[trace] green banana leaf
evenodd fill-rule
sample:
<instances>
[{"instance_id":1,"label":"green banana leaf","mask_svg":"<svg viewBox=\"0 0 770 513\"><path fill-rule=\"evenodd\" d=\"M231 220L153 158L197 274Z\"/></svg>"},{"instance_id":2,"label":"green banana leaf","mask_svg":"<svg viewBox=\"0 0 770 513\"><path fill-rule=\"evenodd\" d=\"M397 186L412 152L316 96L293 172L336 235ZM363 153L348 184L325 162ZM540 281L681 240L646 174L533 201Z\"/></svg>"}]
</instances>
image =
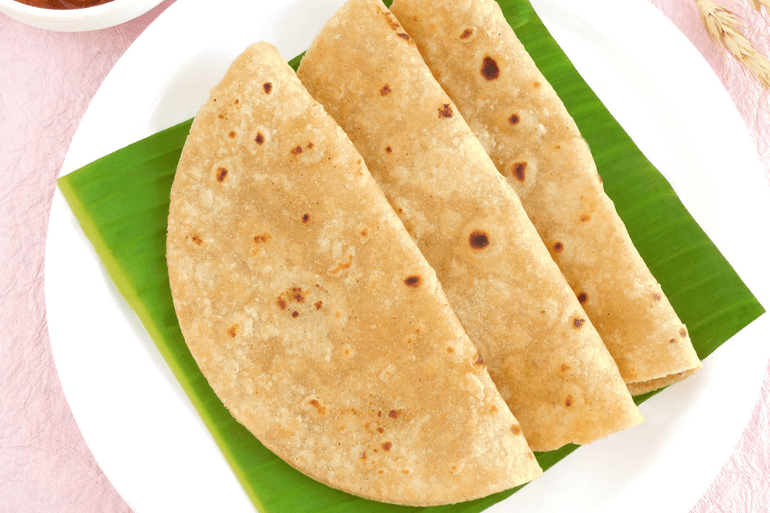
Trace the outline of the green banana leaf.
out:
<instances>
[{"instance_id":1,"label":"green banana leaf","mask_svg":"<svg viewBox=\"0 0 770 513\"><path fill-rule=\"evenodd\" d=\"M513 494L517 488L474 501L449 506L425 508L408 508L369 501L335 490L306 477L272 454L230 415L202 375L183 340L171 299L165 255L165 240L170 191L178 160L192 121L187 121L126 147L59 179L59 187L120 292L137 314L175 376L204 421L249 497L261 513L309 512L362 513L403 510L428 510L444 513L477 513ZM648 161L583 80L549 34L527 0L498 0L510 25L566 105L590 145L606 191L613 200L635 244L688 329L699 356L703 359L765 311L720 253L688 213L666 180ZM570 444L556 451L535 454L544 471L578 448ZM653 394L636 397L637 405ZM296 69L300 55L289 63Z\"/></svg>"}]
</instances>

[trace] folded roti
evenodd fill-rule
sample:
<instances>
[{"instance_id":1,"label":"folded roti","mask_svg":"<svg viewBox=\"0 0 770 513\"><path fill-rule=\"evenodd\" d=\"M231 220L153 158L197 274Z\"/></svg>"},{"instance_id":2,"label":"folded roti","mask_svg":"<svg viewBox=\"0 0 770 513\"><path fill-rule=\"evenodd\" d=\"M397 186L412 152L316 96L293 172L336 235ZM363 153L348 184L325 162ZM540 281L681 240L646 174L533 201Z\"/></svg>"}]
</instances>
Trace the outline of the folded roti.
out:
<instances>
[{"instance_id":1,"label":"folded roti","mask_svg":"<svg viewBox=\"0 0 770 513\"><path fill-rule=\"evenodd\" d=\"M531 447L536 451L553 450L567 443L587 443L643 421L613 361L525 213L513 190L508 186L422 60L412 40L379 0L350 0L324 26L304 56L297 74L309 91L341 125L364 158L369 169L430 264L434 267L450 302L482 356L497 387L518 420Z\"/></svg>"},{"instance_id":2,"label":"folded roti","mask_svg":"<svg viewBox=\"0 0 770 513\"><path fill-rule=\"evenodd\" d=\"M465 117L499 170L508 180L521 199L523 206L619 367L622 376L633 396L654 390L689 376L702 367L686 330L659 285L636 250L621 219L604 190L588 145L582 138L573 119L515 35L495 0L466 0L462 5L450 0L395 0L392 9L417 45L431 71Z\"/></svg>"},{"instance_id":3,"label":"folded roti","mask_svg":"<svg viewBox=\"0 0 770 513\"><path fill-rule=\"evenodd\" d=\"M274 453L302 472L333 487L374 500L410 505L430 505L464 501L508 489L537 477L542 473L522 434L522 430L500 396L446 298L435 275L392 210L349 139L307 92L274 47L260 42L236 59L195 119L183 151L171 193L167 251L171 291L183 335L204 376L232 415Z\"/></svg>"}]
</instances>

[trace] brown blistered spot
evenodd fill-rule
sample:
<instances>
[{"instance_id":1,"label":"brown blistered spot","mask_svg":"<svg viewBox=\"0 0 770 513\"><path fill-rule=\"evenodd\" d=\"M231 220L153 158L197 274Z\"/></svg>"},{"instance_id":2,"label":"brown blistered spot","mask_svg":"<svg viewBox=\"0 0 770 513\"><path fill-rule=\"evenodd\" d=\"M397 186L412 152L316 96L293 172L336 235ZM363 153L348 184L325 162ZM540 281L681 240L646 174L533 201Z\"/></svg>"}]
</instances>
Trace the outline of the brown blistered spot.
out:
<instances>
[{"instance_id":1,"label":"brown blistered spot","mask_svg":"<svg viewBox=\"0 0 770 513\"><path fill-rule=\"evenodd\" d=\"M539 81L534 81L533 84L534 88L540 88L541 84Z\"/></svg>"},{"instance_id":2,"label":"brown blistered spot","mask_svg":"<svg viewBox=\"0 0 770 513\"><path fill-rule=\"evenodd\" d=\"M264 143L265 139L264 140L264 135L260 132L261 133L257 133L255 140L255 141L258 145L262 145Z\"/></svg>"},{"instance_id":3,"label":"brown blistered spot","mask_svg":"<svg viewBox=\"0 0 770 513\"><path fill-rule=\"evenodd\" d=\"M590 220L590 216L586 214L584 214L580 216L580 220L581 222L585 222L589 220Z\"/></svg>"},{"instance_id":4,"label":"brown blistered spot","mask_svg":"<svg viewBox=\"0 0 770 513\"><path fill-rule=\"evenodd\" d=\"M411 39L409 35L405 33L397 33L397 35L403 39L408 41Z\"/></svg>"},{"instance_id":5,"label":"brown blistered spot","mask_svg":"<svg viewBox=\"0 0 770 513\"><path fill-rule=\"evenodd\" d=\"M263 243L267 242L270 238L270 234L266 232L262 234L255 236L254 239L255 243L260 244L258 243Z\"/></svg>"},{"instance_id":6,"label":"brown blistered spot","mask_svg":"<svg viewBox=\"0 0 770 513\"><path fill-rule=\"evenodd\" d=\"M388 413L388 415L390 418L397 419L401 413L401 410L397 410L393 409Z\"/></svg>"},{"instance_id":7,"label":"brown blistered spot","mask_svg":"<svg viewBox=\"0 0 770 513\"><path fill-rule=\"evenodd\" d=\"M302 148L301 146L297 146L291 150L290 153L295 156L301 154L302 152Z\"/></svg>"},{"instance_id":8,"label":"brown blistered spot","mask_svg":"<svg viewBox=\"0 0 770 513\"><path fill-rule=\"evenodd\" d=\"M238 324L234 324L236 325L231 326L227 331L230 337L235 338L237 335L237 330L238 330L240 326Z\"/></svg>"},{"instance_id":9,"label":"brown blistered spot","mask_svg":"<svg viewBox=\"0 0 770 513\"><path fill-rule=\"evenodd\" d=\"M672 338L669 341L669 343L676 343L676 339Z\"/></svg>"},{"instance_id":10,"label":"brown blistered spot","mask_svg":"<svg viewBox=\"0 0 770 513\"><path fill-rule=\"evenodd\" d=\"M481 355L479 354L478 354L474 362L474 365L480 365L478 366L484 365L484 361Z\"/></svg>"},{"instance_id":11,"label":"brown blistered spot","mask_svg":"<svg viewBox=\"0 0 770 513\"><path fill-rule=\"evenodd\" d=\"M563 243L559 242L556 242L553 246L553 250L556 252L562 252L564 248L564 247Z\"/></svg>"},{"instance_id":12,"label":"brown blistered spot","mask_svg":"<svg viewBox=\"0 0 770 513\"><path fill-rule=\"evenodd\" d=\"M654 293L652 297L653 297L653 300L658 301L660 301L662 297L661 296L660 294L656 293Z\"/></svg>"},{"instance_id":13,"label":"brown blistered spot","mask_svg":"<svg viewBox=\"0 0 770 513\"><path fill-rule=\"evenodd\" d=\"M581 328L584 323L585 323L585 319L580 319L576 318L573 320L573 324L575 328Z\"/></svg>"},{"instance_id":14,"label":"brown blistered spot","mask_svg":"<svg viewBox=\"0 0 770 513\"><path fill-rule=\"evenodd\" d=\"M388 11L385 12L386 21L392 30L397 31L400 27L399 23L394 19L393 18L392 14Z\"/></svg>"},{"instance_id":15,"label":"brown blistered spot","mask_svg":"<svg viewBox=\"0 0 770 513\"><path fill-rule=\"evenodd\" d=\"M406 469L402 469L401 472L405 474L409 474L410 472L410 470Z\"/></svg>"},{"instance_id":16,"label":"brown blistered spot","mask_svg":"<svg viewBox=\"0 0 770 513\"><path fill-rule=\"evenodd\" d=\"M311 142L310 141L307 145L308 150L309 149L312 149L314 146L315 145Z\"/></svg>"},{"instance_id":17,"label":"brown blistered spot","mask_svg":"<svg viewBox=\"0 0 770 513\"><path fill-rule=\"evenodd\" d=\"M314 306L315 306L316 310L320 310L321 309L323 305L322 301L317 301Z\"/></svg>"},{"instance_id":18,"label":"brown blistered spot","mask_svg":"<svg viewBox=\"0 0 770 513\"><path fill-rule=\"evenodd\" d=\"M368 237L368 231L367 229L363 229L360 233L362 237Z\"/></svg>"},{"instance_id":19,"label":"brown blistered spot","mask_svg":"<svg viewBox=\"0 0 770 513\"><path fill-rule=\"evenodd\" d=\"M568 395L566 399L565 404L568 407L570 407L572 404L573 399L571 395Z\"/></svg>"},{"instance_id":20,"label":"brown blistered spot","mask_svg":"<svg viewBox=\"0 0 770 513\"><path fill-rule=\"evenodd\" d=\"M452 353L454 352L454 348L450 347L447 347L447 351L448 353Z\"/></svg>"},{"instance_id":21,"label":"brown blistered spot","mask_svg":"<svg viewBox=\"0 0 770 513\"><path fill-rule=\"evenodd\" d=\"M336 268L327 271L327 273L332 275L337 274L341 272L346 269L349 269L352 265L353 260L353 256L352 255L348 255L348 262L346 263L338 263Z\"/></svg>"},{"instance_id":22,"label":"brown blistered spot","mask_svg":"<svg viewBox=\"0 0 770 513\"><path fill-rule=\"evenodd\" d=\"M236 133L235 131L230 131L228 135L231 138L235 138L237 134Z\"/></svg>"},{"instance_id":23,"label":"brown blistered spot","mask_svg":"<svg viewBox=\"0 0 770 513\"><path fill-rule=\"evenodd\" d=\"M191 236L193 242L197 245L202 245L203 241L197 234L195 234Z\"/></svg>"},{"instance_id":24,"label":"brown blistered spot","mask_svg":"<svg viewBox=\"0 0 770 513\"><path fill-rule=\"evenodd\" d=\"M384 474L384 470L380 469L379 471L378 469L378 474Z\"/></svg>"},{"instance_id":25,"label":"brown blistered spot","mask_svg":"<svg viewBox=\"0 0 770 513\"><path fill-rule=\"evenodd\" d=\"M235 99L234 102L236 105L239 104L239 99Z\"/></svg>"},{"instance_id":26,"label":"brown blistered spot","mask_svg":"<svg viewBox=\"0 0 770 513\"><path fill-rule=\"evenodd\" d=\"M681 328L679 332L680 336L683 338L685 338L687 335L687 330L685 328Z\"/></svg>"},{"instance_id":27,"label":"brown blistered spot","mask_svg":"<svg viewBox=\"0 0 770 513\"><path fill-rule=\"evenodd\" d=\"M450 118L453 116L453 112L450 104L443 104L443 107L438 108L438 114L439 118Z\"/></svg>"},{"instance_id":28,"label":"brown blistered spot","mask_svg":"<svg viewBox=\"0 0 770 513\"><path fill-rule=\"evenodd\" d=\"M313 406L320 415L325 415L326 413L326 408L315 399L311 399L309 403Z\"/></svg>"},{"instance_id":29,"label":"brown blistered spot","mask_svg":"<svg viewBox=\"0 0 770 513\"><path fill-rule=\"evenodd\" d=\"M477 249L483 249L487 247L490 243L488 234L486 232L479 230L474 230L469 237L469 243L472 248Z\"/></svg>"},{"instance_id":30,"label":"brown blistered spot","mask_svg":"<svg viewBox=\"0 0 770 513\"><path fill-rule=\"evenodd\" d=\"M460 36L461 39L467 39L471 36L473 35L473 29L469 28L466 28L462 33Z\"/></svg>"},{"instance_id":31,"label":"brown blistered spot","mask_svg":"<svg viewBox=\"0 0 770 513\"><path fill-rule=\"evenodd\" d=\"M558 149L561 149L561 145L556 145L555 144L554 149L560 150Z\"/></svg>"},{"instance_id":32,"label":"brown blistered spot","mask_svg":"<svg viewBox=\"0 0 770 513\"><path fill-rule=\"evenodd\" d=\"M520 122L520 118L519 115L515 114L512 114L508 120L510 124L515 125L519 123Z\"/></svg>"},{"instance_id":33,"label":"brown blistered spot","mask_svg":"<svg viewBox=\"0 0 770 513\"><path fill-rule=\"evenodd\" d=\"M511 432L515 435L519 435L521 434L521 430L519 426L514 424L512 424L510 428Z\"/></svg>"},{"instance_id":34,"label":"brown blistered spot","mask_svg":"<svg viewBox=\"0 0 770 513\"><path fill-rule=\"evenodd\" d=\"M216 177L218 182L222 183L225 179L228 173L227 169L223 167L219 167L217 170Z\"/></svg>"},{"instance_id":35,"label":"brown blistered spot","mask_svg":"<svg viewBox=\"0 0 770 513\"><path fill-rule=\"evenodd\" d=\"M565 372L570 369L570 366L568 364L564 363L563 365L562 363L560 367L561 371L561 372Z\"/></svg>"},{"instance_id":36,"label":"brown blistered spot","mask_svg":"<svg viewBox=\"0 0 770 513\"><path fill-rule=\"evenodd\" d=\"M267 82L263 84L263 90L264 90L266 94L270 94L272 89L272 84L269 82Z\"/></svg>"},{"instance_id":37,"label":"brown blistered spot","mask_svg":"<svg viewBox=\"0 0 770 513\"><path fill-rule=\"evenodd\" d=\"M519 182L524 182L526 178L526 174L527 162L517 162L512 167L512 172Z\"/></svg>"},{"instance_id":38,"label":"brown blistered spot","mask_svg":"<svg viewBox=\"0 0 770 513\"><path fill-rule=\"evenodd\" d=\"M299 316L299 312L297 311L293 311L291 315L293 318L297 318Z\"/></svg>"},{"instance_id":39,"label":"brown blistered spot","mask_svg":"<svg viewBox=\"0 0 770 513\"><path fill-rule=\"evenodd\" d=\"M419 287L421 282L421 277L418 275L414 275L407 277L404 281L405 284L410 287L415 288Z\"/></svg>"},{"instance_id":40,"label":"brown blistered spot","mask_svg":"<svg viewBox=\"0 0 770 513\"><path fill-rule=\"evenodd\" d=\"M277 301L277 303L281 309L286 309L287 305L286 301L283 298L279 297Z\"/></svg>"},{"instance_id":41,"label":"brown blistered spot","mask_svg":"<svg viewBox=\"0 0 770 513\"><path fill-rule=\"evenodd\" d=\"M383 433L384 432L384 428L382 427L378 427L377 430L379 433Z\"/></svg>"},{"instance_id":42,"label":"brown blistered spot","mask_svg":"<svg viewBox=\"0 0 770 513\"><path fill-rule=\"evenodd\" d=\"M493 80L499 78L499 69L497 64L495 60L488 56L485 56L483 60L482 66L480 71L483 77L487 80Z\"/></svg>"},{"instance_id":43,"label":"brown blistered spot","mask_svg":"<svg viewBox=\"0 0 770 513\"><path fill-rule=\"evenodd\" d=\"M295 292L294 296L294 300L299 303L303 303L305 298L304 297L300 292Z\"/></svg>"},{"instance_id":44,"label":"brown blistered spot","mask_svg":"<svg viewBox=\"0 0 770 513\"><path fill-rule=\"evenodd\" d=\"M383 450L388 451L390 451L392 444L391 442L386 442L382 444L382 446Z\"/></svg>"},{"instance_id":45,"label":"brown blistered spot","mask_svg":"<svg viewBox=\"0 0 770 513\"><path fill-rule=\"evenodd\" d=\"M309 222L310 218L309 214L305 213L302 217L302 222L303 224L307 224Z\"/></svg>"},{"instance_id":46,"label":"brown blistered spot","mask_svg":"<svg viewBox=\"0 0 770 513\"><path fill-rule=\"evenodd\" d=\"M218 118L220 119L224 119L225 118L224 114L220 114L222 113L218 114Z\"/></svg>"},{"instance_id":47,"label":"brown blistered spot","mask_svg":"<svg viewBox=\"0 0 770 513\"><path fill-rule=\"evenodd\" d=\"M383 86L380 91L381 96L384 96L391 92L391 90L388 84L387 84Z\"/></svg>"},{"instance_id":48,"label":"brown blistered spot","mask_svg":"<svg viewBox=\"0 0 770 513\"><path fill-rule=\"evenodd\" d=\"M577 297L579 301L581 304L585 304L587 302L588 298L588 297L587 293L583 292L581 292Z\"/></svg>"},{"instance_id":49,"label":"brown blistered spot","mask_svg":"<svg viewBox=\"0 0 770 513\"><path fill-rule=\"evenodd\" d=\"M380 411L379 410L377 416L380 417L381 417L382 412Z\"/></svg>"},{"instance_id":50,"label":"brown blistered spot","mask_svg":"<svg viewBox=\"0 0 770 513\"><path fill-rule=\"evenodd\" d=\"M387 146L385 150L388 153L392 153L392 148L389 146Z\"/></svg>"}]
</instances>

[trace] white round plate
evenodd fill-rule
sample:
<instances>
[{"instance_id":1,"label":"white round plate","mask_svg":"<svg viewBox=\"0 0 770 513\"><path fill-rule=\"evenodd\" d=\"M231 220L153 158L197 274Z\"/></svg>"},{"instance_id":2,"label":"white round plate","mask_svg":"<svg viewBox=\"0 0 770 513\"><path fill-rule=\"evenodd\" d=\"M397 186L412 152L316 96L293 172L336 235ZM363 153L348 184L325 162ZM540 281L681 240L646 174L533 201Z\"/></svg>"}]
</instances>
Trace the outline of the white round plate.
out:
<instances>
[{"instance_id":1,"label":"white round plate","mask_svg":"<svg viewBox=\"0 0 770 513\"><path fill-rule=\"evenodd\" d=\"M119 294L58 190L51 211L46 258L46 295L52 350L66 397L88 445L108 478L135 513L255 511L203 424L132 311ZM754 246L756 233L768 233L770 198L753 145L733 104L707 64L675 27L644 0L533 0L536 10L587 81L656 166L669 178L683 202L764 305L770 305L770 283L761 254ZM767 314L737 335L706 360L704 370L643 404L646 423L580 449L492 511L545 512L687 512L703 494L733 450L755 404L770 352L770 325ZM287 60L305 50L323 23L334 13L342 0L286 0L267 6L266 2L185 0L175 3L148 28L118 62L94 98L74 138L62 170L63 175L128 144L195 115L232 60L251 42L270 40Z\"/></svg>"},{"instance_id":2,"label":"white round plate","mask_svg":"<svg viewBox=\"0 0 770 513\"><path fill-rule=\"evenodd\" d=\"M163 0L113 0L107 3L86 8L72 9L54 9L35 7L12 0L0 0L0 11L17 20L32 26L55 31L68 32L91 31L111 27L131 20L147 12L159 4Z\"/></svg>"}]
</instances>

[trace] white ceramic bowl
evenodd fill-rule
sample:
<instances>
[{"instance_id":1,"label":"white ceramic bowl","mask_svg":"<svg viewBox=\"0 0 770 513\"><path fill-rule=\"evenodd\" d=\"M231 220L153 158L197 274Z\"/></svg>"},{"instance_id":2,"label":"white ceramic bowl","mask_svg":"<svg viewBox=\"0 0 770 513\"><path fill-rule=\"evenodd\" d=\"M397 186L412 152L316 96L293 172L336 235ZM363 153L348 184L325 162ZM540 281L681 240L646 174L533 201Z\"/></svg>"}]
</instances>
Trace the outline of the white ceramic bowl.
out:
<instances>
[{"instance_id":1,"label":"white ceramic bowl","mask_svg":"<svg viewBox=\"0 0 770 513\"><path fill-rule=\"evenodd\" d=\"M35 7L12 0L0 0L0 11L17 20L36 27L57 31L68 32L87 31L105 28L117 25L138 17L159 4L163 0L116 0L103 4L86 8L59 10Z\"/></svg>"}]
</instances>

